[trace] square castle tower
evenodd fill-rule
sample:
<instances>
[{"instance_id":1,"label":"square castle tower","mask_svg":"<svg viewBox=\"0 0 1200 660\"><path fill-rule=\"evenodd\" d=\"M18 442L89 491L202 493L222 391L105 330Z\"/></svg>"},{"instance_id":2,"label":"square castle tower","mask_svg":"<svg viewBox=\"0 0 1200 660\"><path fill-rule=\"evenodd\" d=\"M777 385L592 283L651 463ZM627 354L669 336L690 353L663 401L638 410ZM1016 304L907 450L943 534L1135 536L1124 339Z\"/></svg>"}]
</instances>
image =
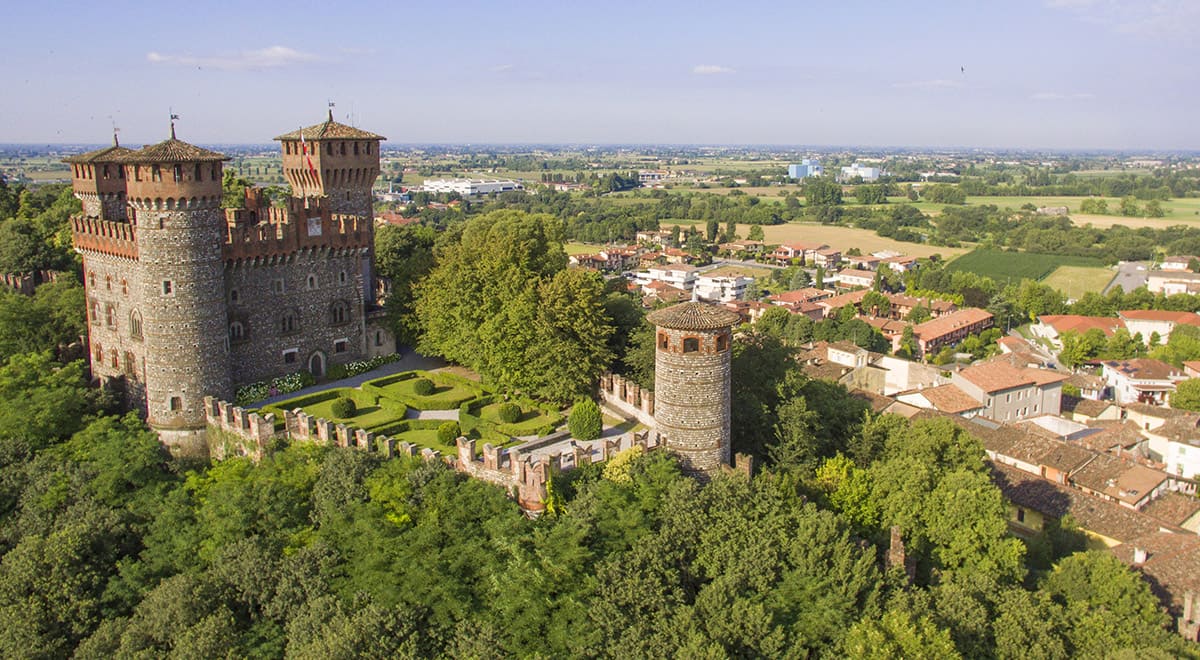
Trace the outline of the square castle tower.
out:
<instances>
[{"instance_id":1,"label":"square castle tower","mask_svg":"<svg viewBox=\"0 0 1200 660\"><path fill-rule=\"evenodd\" d=\"M173 124L170 139L136 150L113 146L65 159L72 168L74 194L83 202L83 213L71 219L74 247L83 260L92 373L105 385L125 391L131 406L144 410L148 423L174 452L206 453L204 395L231 400L236 386L303 370L322 378L330 366L394 352L395 342L377 305L373 258L374 225L371 188L380 171L379 146L384 137L333 121L332 112L325 122L280 136L284 172L293 192L283 209L268 205L259 190L247 189L244 209L221 208L224 155L177 140Z\"/></svg>"}]
</instances>

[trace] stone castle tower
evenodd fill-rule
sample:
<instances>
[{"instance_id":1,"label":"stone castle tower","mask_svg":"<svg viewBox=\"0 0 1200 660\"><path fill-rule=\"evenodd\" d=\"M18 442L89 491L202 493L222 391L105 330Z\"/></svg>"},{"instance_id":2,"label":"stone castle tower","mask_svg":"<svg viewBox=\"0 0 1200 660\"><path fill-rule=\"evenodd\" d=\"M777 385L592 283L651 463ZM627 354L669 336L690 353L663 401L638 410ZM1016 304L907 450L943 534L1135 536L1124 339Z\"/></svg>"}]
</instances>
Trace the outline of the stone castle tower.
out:
<instances>
[{"instance_id":1,"label":"stone castle tower","mask_svg":"<svg viewBox=\"0 0 1200 660\"><path fill-rule=\"evenodd\" d=\"M720 307L698 302L686 302L650 313L646 319L656 327L656 341L654 417L658 431L665 439L667 449L679 456L684 473L704 479L711 478L730 462L731 372L731 328L739 322L738 314Z\"/></svg>"},{"instance_id":2,"label":"stone castle tower","mask_svg":"<svg viewBox=\"0 0 1200 660\"><path fill-rule=\"evenodd\" d=\"M223 155L177 140L173 126L169 140L134 151L117 145L65 159L72 166L74 192L83 202L83 214L72 219L73 242L83 261L92 374L103 383L125 390L130 404L145 411L148 423L175 452L206 453L204 396L231 399L235 386L304 370L323 377L329 366L394 352L395 345L374 298L372 185L379 172L379 136L329 120L295 132L280 136L285 170L294 194L282 208L267 204L260 191L248 190L243 209L222 209Z\"/></svg>"}]
</instances>

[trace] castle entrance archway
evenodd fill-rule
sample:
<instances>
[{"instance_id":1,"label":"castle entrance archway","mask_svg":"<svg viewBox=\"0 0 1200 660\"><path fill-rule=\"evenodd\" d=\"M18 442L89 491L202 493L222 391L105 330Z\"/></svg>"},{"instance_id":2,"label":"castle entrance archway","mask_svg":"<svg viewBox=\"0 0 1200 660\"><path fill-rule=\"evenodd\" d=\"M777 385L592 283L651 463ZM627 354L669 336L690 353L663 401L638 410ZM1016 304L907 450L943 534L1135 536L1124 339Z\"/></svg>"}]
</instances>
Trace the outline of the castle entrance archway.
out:
<instances>
[{"instance_id":1,"label":"castle entrance archway","mask_svg":"<svg viewBox=\"0 0 1200 660\"><path fill-rule=\"evenodd\" d=\"M324 377L326 373L326 363L325 356L322 352L318 351L312 354L308 361L308 371L315 377L319 379Z\"/></svg>"}]
</instances>

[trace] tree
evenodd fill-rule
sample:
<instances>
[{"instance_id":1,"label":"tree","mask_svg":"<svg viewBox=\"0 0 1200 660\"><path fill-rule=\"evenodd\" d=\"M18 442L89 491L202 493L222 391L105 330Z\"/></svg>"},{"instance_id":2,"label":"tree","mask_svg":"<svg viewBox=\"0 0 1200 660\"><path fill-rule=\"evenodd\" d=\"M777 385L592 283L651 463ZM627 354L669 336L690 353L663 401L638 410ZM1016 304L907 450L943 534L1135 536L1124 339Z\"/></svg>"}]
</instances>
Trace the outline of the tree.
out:
<instances>
[{"instance_id":1,"label":"tree","mask_svg":"<svg viewBox=\"0 0 1200 660\"><path fill-rule=\"evenodd\" d=\"M439 254L438 264L417 287L416 312L423 332L419 345L421 349L475 369L502 386L519 389L550 400L568 400L587 391L613 358L607 343L614 330L603 310L604 284L599 275L579 269L566 269L566 256L562 246L562 225L551 216L511 211L494 211L469 220L458 242L447 245Z\"/></svg>"},{"instance_id":2,"label":"tree","mask_svg":"<svg viewBox=\"0 0 1200 660\"><path fill-rule=\"evenodd\" d=\"M384 304L388 315L389 323L398 340L411 345L418 341L419 324L414 312L415 300L414 286L431 271L435 263L434 248L437 235L432 227L421 225L394 226L385 225L377 229L375 240L375 264L380 275L390 280L391 291Z\"/></svg>"},{"instance_id":3,"label":"tree","mask_svg":"<svg viewBox=\"0 0 1200 660\"><path fill-rule=\"evenodd\" d=\"M602 429L602 418L599 407L592 398L582 398L574 405L568 417L568 428L573 438L584 441L593 440L600 436Z\"/></svg>"},{"instance_id":4,"label":"tree","mask_svg":"<svg viewBox=\"0 0 1200 660\"><path fill-rule=\"evenodd\" d=\"M887 315L890 310L890 300L884 295L876 291L869 291L863 298L860 304L863 312L871 316Z\"/></svg>"},{"instance_id":5,"label":"tree","mask_svg":"<svg viewBox=\"0 0 1200 660\"><path fill-rule=\"evenodd\" d=\"M824 276L825 274L823 266L817 266L815 273L814 282L814 286L819 289L824 289Z\"/></svg>"},{"instance_id":6,"label":"tree","mask_svg":"<svg viewBox=\"0 0 1200 660\"><path fill-rule=\"evenodd\" d=\"M1193 411L1200 411L1200 378L1193 378L1177 383L1175 391L1170 396L1170 403L1172 408Z\"/></svg>"},{"instance_id":7,"label":"tree","mask_svg":"<svg viewBox=\"0 0 1200 660\"><path fill-rule=\"evenodd\" d=\"M709 243L716 241L720 228L719 221L714 218L707 221L706 224L705 238Z\"/></svg>"},{"instance_id":8,"label":"tree","mask_svg":"<svg viewBox=\"0 0 1200 660\"><path fill-rule=\"evenodd\" d=\"M803 186L808 207L837 205L842 203L842 186L828 177L807 177Z\"/></svg>"},{"instance_id":9,"label":"tree","mask_svg":"<svg viewBox=\"0 0 1200 660\"><path fill-rule=\"evenodd\" d=\"M956 649L948 631L938 627L929 616L914 616L903 609L890 609L879 619L863 618L849 630L841 644L841 652L846 657L885 660L896 658L931 659L937 658L948 659L962 657Z\"/></svg>"},{"instance_id":10,"label":"tree","mask_svg":"<svg viewBox=\"0 0 1200 660\"><path fill-rule=\"evenodd\" d=\"M748 232L748 240L761 241L765 240L764 232L761 225L752 225Z\"/></svg>"},{"instance_id":11,"label":"tree","mask_svg":"<svg viewBox=\"0 0 1200 660\"><path fill-rule=\"evenodd\" d=\"M252 186L251 182L237 176L231 168L224 170L222 182L222 208L240 209L245 207L246 196L245 192L248 187Z\"/></svg>"},{"instance_id":12,"label":"tree","mask_svg":"<svg viewBox=\"0 0 1200 660\"><path fill-rule=\"evenodd\" d=\"M726 242L737 240L736 227L736 221L731 218L726 223L724 237Z\"/></svg>"},{"instance_id":13,"label":"tree","mask_svg":"<svg viewBox=\"0 0 1200 660\"><path fill-rule=\"evenodd\" d=\"M906 315L905 320L912 324L919 324L929 320L933 317L929 308L923 305L917 305Z\"/></svg>"}]
</instances>

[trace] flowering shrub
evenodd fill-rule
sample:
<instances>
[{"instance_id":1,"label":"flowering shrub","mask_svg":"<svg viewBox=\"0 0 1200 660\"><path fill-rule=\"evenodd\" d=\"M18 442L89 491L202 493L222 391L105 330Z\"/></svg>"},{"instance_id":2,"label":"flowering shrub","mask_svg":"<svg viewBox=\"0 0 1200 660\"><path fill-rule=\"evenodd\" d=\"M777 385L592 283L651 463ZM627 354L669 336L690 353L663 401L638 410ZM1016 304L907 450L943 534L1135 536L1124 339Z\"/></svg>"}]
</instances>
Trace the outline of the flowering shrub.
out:
<instances>
[{"instance_id":1,"label":"flowering shrub","mask_svg":"<svg viewBox=\"0 0 1200 660\"><path fill-rule=\"evenodd\" d=\"M235 396L235 404L241 406L247 405L271 397L296 391L315 384L315 378L306 371L300 371L273 379L269 381L262 381L246 385L238 389Z\"/></svg>"}]
</instances>

